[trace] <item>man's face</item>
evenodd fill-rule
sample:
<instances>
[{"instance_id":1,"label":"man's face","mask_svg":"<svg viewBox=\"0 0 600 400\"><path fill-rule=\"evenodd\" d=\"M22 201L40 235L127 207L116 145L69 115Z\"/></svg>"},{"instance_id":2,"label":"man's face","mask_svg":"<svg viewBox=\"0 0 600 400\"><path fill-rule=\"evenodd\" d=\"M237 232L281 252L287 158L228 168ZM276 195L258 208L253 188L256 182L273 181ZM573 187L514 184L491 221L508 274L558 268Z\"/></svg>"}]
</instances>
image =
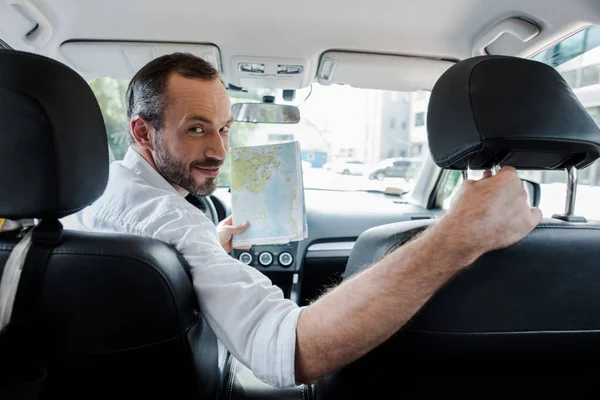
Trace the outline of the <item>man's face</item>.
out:
<instances>
[{"instance_id":1,"label":"man's face","mask_svg":"<svg viewBox=\"0 0 600 400\"><path fill-rule=\"evenodd\" d=\"M166 90L167 104L163 111L163 127L154 134L154 159L158 172L171 183L191 193L201 196L209 195L216 189L219 170L228 152L228 130L233 121L230 112L230 102L225 88L219 80L205 81L187 78L177 74L172 74L167 81Z\"/></svg>"}]
</instances>

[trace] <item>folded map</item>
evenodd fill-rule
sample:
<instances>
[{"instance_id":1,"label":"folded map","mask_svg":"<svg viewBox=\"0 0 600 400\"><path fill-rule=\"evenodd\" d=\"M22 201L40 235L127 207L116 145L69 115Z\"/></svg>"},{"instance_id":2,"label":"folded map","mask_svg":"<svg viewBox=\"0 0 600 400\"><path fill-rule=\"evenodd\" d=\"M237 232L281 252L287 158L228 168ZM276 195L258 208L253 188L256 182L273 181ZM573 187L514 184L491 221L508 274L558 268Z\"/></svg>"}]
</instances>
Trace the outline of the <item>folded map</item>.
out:
<instances>
[{"instance_id":1,"label":"folded map","mask_svg":"<svg viewBox=\"0 0 600 400\"><path fill-rule=\"evenodd\" d=\"M249 228L243 233L234 235L232 242L233 247L252 245L271 244L281 244L301 240L307 237L307 226L300 147L298 142L294 141L267 145L239 147L231 148L231 184L233 225L239 225L245 221L249 221Z\"/></svg>"}]
</instances>

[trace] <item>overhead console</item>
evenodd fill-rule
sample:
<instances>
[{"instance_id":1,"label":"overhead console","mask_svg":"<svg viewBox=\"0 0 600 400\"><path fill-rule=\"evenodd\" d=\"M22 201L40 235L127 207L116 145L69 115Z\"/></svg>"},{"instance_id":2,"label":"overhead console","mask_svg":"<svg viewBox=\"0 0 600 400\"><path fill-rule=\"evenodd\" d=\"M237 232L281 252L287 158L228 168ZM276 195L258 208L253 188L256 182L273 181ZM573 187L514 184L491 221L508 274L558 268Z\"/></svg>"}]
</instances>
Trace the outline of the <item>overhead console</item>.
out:
<instances>
[{"instance_id":1,"label":"overhead console","mask_svg":"<svg viewBox=\"0 0 600 400\"><path fill-rule=\"evenodd\" d=\"M233 56L227 64L228 68L225 72L231 84L241 88L261 88L293 90L308 86L315 81L322 85L345 84L358 88L387 90L410 91L431 89L438 78L454 64L454 60L446 60L412 56L381 54L348 51L332 50L322 54L317 68L311 67L311 62L306 59Z\"/></svg>"},{"instance_id":2,"label":"overhead console","mask_svg":"<svg viewBox=\"0 0 600 400\"><path fill-rule=\"evenodd\" d=\"M312 83L312 79L310 67L310 61L305 59L281 58L258 57L246 56L232 56L230 64L230 69L227 74L231 84L238 87L247 88L285 89L289 90L298 89L308 86Z\"/></svg>"}]
</instances>

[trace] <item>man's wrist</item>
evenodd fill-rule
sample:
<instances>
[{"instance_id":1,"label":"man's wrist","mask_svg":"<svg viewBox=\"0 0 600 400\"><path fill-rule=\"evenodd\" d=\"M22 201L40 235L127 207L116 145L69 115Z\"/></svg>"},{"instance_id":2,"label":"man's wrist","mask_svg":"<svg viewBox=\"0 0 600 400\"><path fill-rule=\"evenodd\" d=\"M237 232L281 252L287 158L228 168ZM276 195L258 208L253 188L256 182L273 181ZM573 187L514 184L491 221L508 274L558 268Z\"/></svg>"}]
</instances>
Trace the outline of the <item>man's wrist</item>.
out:
<instances>
[{"instance_id":1,"label":"man's wrist","mask_svg":"<svg viewBox=\"0 0 600 400\"><path fill-rule=\"evenodd\" d=\"M426 235L426 239L432 246L432 250L443 255L458 270L468 267L485 252L474 237L465 229L464 225L458 222L455 217L448 216L441 219L428 230Z\"/></svg>"}]
</instances>

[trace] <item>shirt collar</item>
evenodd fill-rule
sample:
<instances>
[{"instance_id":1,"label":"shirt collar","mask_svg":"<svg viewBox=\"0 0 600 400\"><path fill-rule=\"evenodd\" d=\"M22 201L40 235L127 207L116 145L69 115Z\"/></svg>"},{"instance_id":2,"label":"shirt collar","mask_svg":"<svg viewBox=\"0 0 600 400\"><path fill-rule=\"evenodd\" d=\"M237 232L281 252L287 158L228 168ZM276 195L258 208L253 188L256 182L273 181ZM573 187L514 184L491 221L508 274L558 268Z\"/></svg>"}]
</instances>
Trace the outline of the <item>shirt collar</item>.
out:
<instances>
[{"instance_id":1,"label":"shirt collar","mask_svg":"<svg viewBox=\"0 0 600 400\"><path fill-rule=\"evenodd\" d=\"M146 159L145 159L131 147L129 147L122 161L120 162L122 166L132 171L148 182L151 186L181 195L159 172L150 165Z\"/></svg>"}]
</instances>

